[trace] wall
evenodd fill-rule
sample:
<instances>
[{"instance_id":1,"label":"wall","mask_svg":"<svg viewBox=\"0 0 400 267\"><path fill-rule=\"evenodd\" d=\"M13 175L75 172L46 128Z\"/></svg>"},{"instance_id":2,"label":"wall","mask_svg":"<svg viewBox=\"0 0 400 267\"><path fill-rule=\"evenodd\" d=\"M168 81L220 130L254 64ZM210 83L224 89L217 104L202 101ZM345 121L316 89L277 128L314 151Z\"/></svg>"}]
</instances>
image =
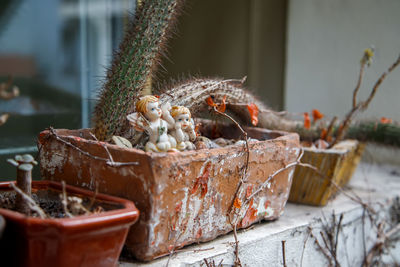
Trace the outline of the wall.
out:
<instances>
[{"instance_id":1,"label":"wall","mask_svg":"<svg viewBox=\"0 0 400 267\"><path fill-rule=\"evenodd\" d=\"M169 60L164 59L163 64L165 71L159 76L159 80L178 77L184 74L241 79L242 77L247 76L247 85L261 98L274 108L281 108L283 101L283 79L285 47L286 9L286 1L262 0L187 0L183 13L179 20L177 33L169 43Z\"/></svg>"},{"instance_id":2,"label":"wall","mask_svg":"<svg viewBox=\"0 0 400 267\"><path fill-rule=\"evenodd\" d=\"M343 115L350 109L352 92L356 84L359 70L359 63L364 49L374 44L376 51L376 55L373 65L367 70L362 88L359 95L364 98L370 91L375 81L395 60L400 52L400 0L290 0L288 8L287 52L286 70L285 107L291 111L303 112L316 108L327 114ZM380 118L384 116L399 120L400 114L399 102L400 98L400 67L385 80L364 116Z\"/></svg>"}]
</instances>

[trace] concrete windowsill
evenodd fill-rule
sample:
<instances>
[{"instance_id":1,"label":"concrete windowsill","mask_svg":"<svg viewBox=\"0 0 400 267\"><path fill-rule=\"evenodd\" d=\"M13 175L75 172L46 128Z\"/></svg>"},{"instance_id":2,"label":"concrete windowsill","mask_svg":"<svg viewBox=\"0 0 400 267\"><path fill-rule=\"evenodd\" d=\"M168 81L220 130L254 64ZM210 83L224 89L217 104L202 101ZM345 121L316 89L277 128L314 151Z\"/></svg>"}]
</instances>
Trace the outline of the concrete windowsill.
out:
<instances>
[{"instance_id":1,"label":"concrete windowsill","mask_svg":"<svg viewBox=\"0 0 400 267\"><path fill-rule=\"evenodd\" d=\"M343 213L343 218L338 237L336 258L342 266L361 266L365 256L376 240L376 227L371 225L369 217L362 206L341 193L325 207L315 207L288 203L281 218L272 222L263 222L244 230L238 232L240 259L244 266L283 266L282 241L285 240L285 259L287 266L328 266L328 260L320 250L313 237L309 234L311 228L313 234L318 240L320 245L325 249L325 245L320 232L324 232L324 226L333 226L332 214L335 214L336 225L338 224L339 216ZM364 202L368 203L377 213L373 216L376 224L384 220L388 229L400 221L399 197L400 193L400 166L382 165L377 165L361 163L346 190L350 194L359 196ZM229 234L212 241L187 247L170 257L168 266L205 266L204 258L210 261L214 260L216 265L223 259L222 266L231 266L234 261L233 234ZM396 242L387 255L383 255L380 261L391 265L395 262L400 263L400 242ZM130 262L121 262L119 266L167 266L168 257L164 257L148 263Z\"/></svg>"}]
</instances>

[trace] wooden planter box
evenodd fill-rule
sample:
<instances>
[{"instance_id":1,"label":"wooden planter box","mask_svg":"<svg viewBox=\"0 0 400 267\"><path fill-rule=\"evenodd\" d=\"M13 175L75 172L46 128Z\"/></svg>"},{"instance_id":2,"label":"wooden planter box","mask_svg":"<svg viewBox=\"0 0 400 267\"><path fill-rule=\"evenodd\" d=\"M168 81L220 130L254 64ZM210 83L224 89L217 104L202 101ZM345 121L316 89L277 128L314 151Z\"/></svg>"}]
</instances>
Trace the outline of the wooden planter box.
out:
<instances>
[{"instance_id":1,"label":"wooden planter box","mask_svg":"<svg viewBox=\"0 0 400 267\"><path fill-rule=\"evenodd\" d=\"M78 216L71 218L53 218L43 219L35 217L30 217L15 211L0 208L0 213L6 220L6 225L3 236L0 240L0 252L2 256L2 266L22 266L26 267L41 266L69 266L116 266L130 226L139 218L139 212L131 201L101 194L97 194L95 203L100 205L110 210L95 214ZM62 192L62 184L48 181L32 181L32 192L44 199L59 200L59 196ZM94 192L66 185L67 196L77 196L84 200L93 198ZM0 194L8 194L14 190L8 185L15 182L0 182Z\"/></svg>"},{"instance_id":2,"label":"wooden planter box","mask_svg":"<svg viewBox=\"0 0 400 267\"><path fill-rule=\"evenodd\" d=\"M97 160L58 140L47 130L40 134L39 143L41 174L47 179L60 181L65 180L68 184L80 186L94 190L97 183L99 191L133 200L141 213L140 220L131 229L126 242L127 251L136 258L145 261L168 254L172 249L193 243L211 240L232 230L226 216L230 207L245 165L246 151L243 145L234 145L220 148L170 153L152 153L134 149L126 149L93 140L87 129L77 130L61 130L56 130L57 135L74 146L93 155L105 158L109 157L103 146L107 147L115 162L137 162L137 165L115 167L107 165L105 161ZM299 153L299 138L297 134L291 133L275 132L263 129L249 128L247 131L250 137L265 141L250 142L249 178L246 187L247 192L251 192L264 182L273 172L296 160ZM251 207L252 215L241 221L241 228L261 220L270 220L278 218L282 213L288 197L292 179L293 170L287 170L273 178L267 188L255 197ZM222 135L227 138L240 138L240 133L235 126L223 127Z\"/></svg>"},{"instance_id":3,"label":"wooden planter box","mask_svg":"<svg viewBox=\"0 0 400 267\"><path fill-rule=\"evenodd\" d=\"M316 149L304 148L304 155L301 160L301 162L310 164L318 168L324 176L323 178L313 170L305 167L297 166L294 174L292 187L290 192L289 201L296 203L320 206L326 205L329 200L334 197L337 191L337 187L332 184L332 180L336 184L341 187L348 183L360 161L362 153L364 149L364 145L355 140L347 140L339 143L331 149Z\"/></svg>"}]
</instances>

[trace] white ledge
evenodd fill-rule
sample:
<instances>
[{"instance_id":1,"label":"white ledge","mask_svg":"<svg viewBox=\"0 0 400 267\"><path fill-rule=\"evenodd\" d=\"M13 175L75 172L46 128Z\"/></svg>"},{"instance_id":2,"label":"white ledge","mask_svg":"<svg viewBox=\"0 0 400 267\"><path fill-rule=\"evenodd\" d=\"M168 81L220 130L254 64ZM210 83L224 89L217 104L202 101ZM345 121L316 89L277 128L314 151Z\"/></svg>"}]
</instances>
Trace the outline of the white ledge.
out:
<instances>
[{"instance_id":1,"label":"white ledge","mask_svg":"<svg viewBox=\"0 0 400 267\"><path fill-rule=\"evenodd\" d=\"M272 222L263 222L244 230L238 231L239 249L239 256L243 266L283 266L282 241L285 240L285 259L287 266L328 266L329 262L326 256L322 253L309 233L311 227L313 235L318 239L320 245L325 248L320 232L324 232L324 225L332 225L332 216L334 212L337 223L341 214L343 214L342 226L339 232L336 257L341 266L361 266L365 257L365 251L368 252L375 242L377 238L375 225L371 227L370 220L362 206L341 193L326 206L322 208L288 203L283 214L280 219ZM399 223L400 217L399 199L400 191L400 166L376 165L361 163L346 190L350 194L359 196L362 200L370 205L377 213L374 217L375 224L385 221L387 230ZM120 262L120 266L128 267L137 266L167 266L205 266L204 258L217 264L223 259L222 266L232 266L235 260L233 243L234 239L233 234L229 234L212 241L186 247L170 257L164 257L147 263L133 262ZM387 254L382 256L379 261L391 266L400 262L400 241L396 242ZM393 203L397 203L397 210L394 209Z\"/></svg>"}]
</instances>

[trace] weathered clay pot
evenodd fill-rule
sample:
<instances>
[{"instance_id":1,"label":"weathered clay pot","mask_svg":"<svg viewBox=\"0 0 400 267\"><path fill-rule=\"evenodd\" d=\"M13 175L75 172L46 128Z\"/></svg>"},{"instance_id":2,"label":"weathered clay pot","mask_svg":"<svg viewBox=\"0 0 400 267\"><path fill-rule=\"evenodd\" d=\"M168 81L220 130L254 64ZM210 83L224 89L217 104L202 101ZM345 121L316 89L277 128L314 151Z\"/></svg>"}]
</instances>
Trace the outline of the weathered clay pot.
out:
<instances>
[{"instance_id":1,"label":"weathered clay pot","mask_svg":"<svg viewBox=\"0 0 400 267\"><path fill-rule=\"evenodd\" d=\"M245 166L246 151L244 145L233 145L220 148L170 153L152 153L134 149L126 149L111 145L94 141L87 129L81 130L57 130L56 133L61 139L70 143L69 145L56 139L48 130L40 133L39 144L41 173L46 179L57 180L64 180L68 183L92 189L99 183L99 191L133 200L141 212L140 221L132 227L126 242L127 249L135 258L146 261L167 254L173 248L181 247L195 242L211 240L232 230L226 216L232 204L235 192ZM256 128L247 128L250 137L265 141L250 142L249 178L245 186L247 192L251 192L264 182L273 172L296 160L299 153L299 138L297 134L272 131ZM284 171L272 179L267 188L255 197L249 211L251 215L242 220L240 227L245 227L263 219L270 220L278 218L282 213L288 197L292 179L293 169ZM115 167L107 165L106 162L86 155L76 149L77 147L93 156L108 158L108 154L104 147L106 145L115 162L138 162L137 166L125 166ZM223 137L240 139L240 133L235 126L221 127ZM202 134L208 132L210 127L204 127Z\"/></svg>"},{"instance_id":2,"label":"weathered clay pot","mask_svg":"<svg viewBox=\"0 0 400 267\"><path fill-rule=\"evenodd\" d=\"M130 201L102 194L97 194L95 202L112 210L90 215L79 216L71 218L45 219L30 217L14 211L0 208L0 213L6 220L6 226L0 244L0 250L2 266L105 266L116 266L130 226L137 220L139 213L134 204ZM62 191L61 184L48 181L32 181L32 192L47 198L57 197ZM78 196L82 198L92 198L94 193L90 191L66 185L67 196ZM0 195L13 190L9 186L10 182L0 182Z\"/></svg>"},{"instance_id":3,"label":"weathered clay pot","mask_svg":"<svg viewBox=\"0 0 400 267\"><path fill-rule=\"evenodd\" d=\"M335 184L341 187L348 183L352 176L360 161L363 150L365 145L355 140L347 140L339 143L330 149L316 149L304 148L304 154L300 162L311 164L316 167L323 176L317 174L314 170L297 165L293 179L293 183L288 201L296 203L320 206L326 205L331 198L334 197L337 191Z\"/></svg>"}]
</instances>

